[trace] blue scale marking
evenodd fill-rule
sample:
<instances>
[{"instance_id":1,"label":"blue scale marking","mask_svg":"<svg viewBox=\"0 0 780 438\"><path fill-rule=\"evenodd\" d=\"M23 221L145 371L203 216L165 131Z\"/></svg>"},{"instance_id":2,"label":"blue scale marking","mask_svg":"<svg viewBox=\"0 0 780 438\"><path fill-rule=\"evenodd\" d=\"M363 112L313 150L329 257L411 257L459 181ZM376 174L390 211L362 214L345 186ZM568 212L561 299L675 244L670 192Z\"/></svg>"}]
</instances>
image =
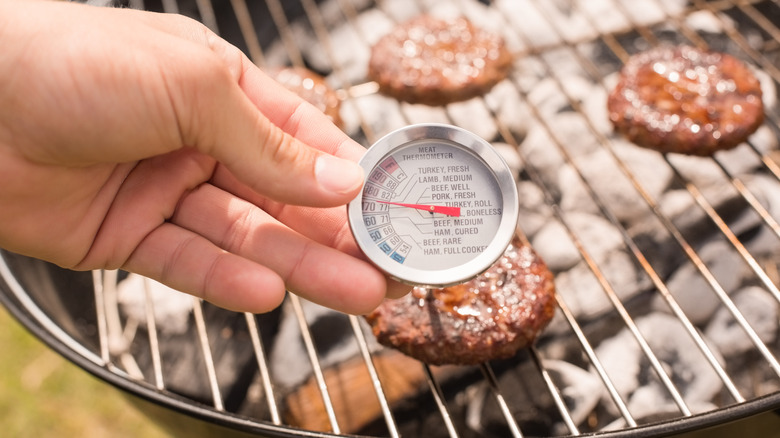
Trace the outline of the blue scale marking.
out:
<instances>
[{"instance_id":1,"label":"blue scale marking","mask_svg":"<svg viewBox=\"0 0 780 438\"><path fill-rule=\"evenodd\" d=\"M405 257L401 255L396 252L394 252L390 257L399 263L403 264L405 260Z\"/></svg>"}]
</instances>

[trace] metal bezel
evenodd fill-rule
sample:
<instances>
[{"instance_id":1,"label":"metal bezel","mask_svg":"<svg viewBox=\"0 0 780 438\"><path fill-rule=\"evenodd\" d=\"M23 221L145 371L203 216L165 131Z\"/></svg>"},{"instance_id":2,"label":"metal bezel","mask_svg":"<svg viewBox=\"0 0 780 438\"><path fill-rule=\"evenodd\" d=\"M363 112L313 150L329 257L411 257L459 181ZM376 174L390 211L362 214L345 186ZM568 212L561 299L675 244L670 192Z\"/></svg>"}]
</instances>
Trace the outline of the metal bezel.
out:
<instances>
[{"instance_id":1,"label":"metal bezel","mask_svg":"<svg viewBox=\"0 0 780 438\"><path fill-rule=\"evenodd\" d=\"M514 177L510 169L499 153L486 141L473 133L455 126L440 124L417 124L398 129L384 136L370 147L359 162L365 173L366 179L377 164L391 152L410 143L428 139L448 142L471 152L492 171L502 195L503 209L501 219L494 238L483 253L468 262L456 267L437 270L426 270L408 267L392 260L374 244L363 221L362 212L363 191L348 204L348 220L353 234L360 248L372 263L391 277L400 281L414 286L433 287L444 287L465 282L485 271L503 254L515 233L519 211L518 193Z\"/></svg>"}]
</instances>

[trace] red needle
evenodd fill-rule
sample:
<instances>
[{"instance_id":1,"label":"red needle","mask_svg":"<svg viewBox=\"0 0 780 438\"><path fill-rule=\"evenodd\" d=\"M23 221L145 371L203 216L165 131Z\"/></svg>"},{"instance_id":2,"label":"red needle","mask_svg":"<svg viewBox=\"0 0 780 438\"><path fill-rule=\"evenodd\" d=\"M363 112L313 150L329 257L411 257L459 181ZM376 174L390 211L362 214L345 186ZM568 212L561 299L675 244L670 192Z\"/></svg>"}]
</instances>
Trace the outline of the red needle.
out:
<instances>
[{"instance_id":1,"label":"red needle","mask_svg":"<svg viewBox=\"0 0 780 438\"><path fill-rule=\"evenodd\" d=\"M443 206L435 205L413 204L400 203L384 201L376 201L380 203L393 205L412 208L430 212L433 213L439 213L451 216L460 217L460 207Z\"/></svg>"}]
</instances>

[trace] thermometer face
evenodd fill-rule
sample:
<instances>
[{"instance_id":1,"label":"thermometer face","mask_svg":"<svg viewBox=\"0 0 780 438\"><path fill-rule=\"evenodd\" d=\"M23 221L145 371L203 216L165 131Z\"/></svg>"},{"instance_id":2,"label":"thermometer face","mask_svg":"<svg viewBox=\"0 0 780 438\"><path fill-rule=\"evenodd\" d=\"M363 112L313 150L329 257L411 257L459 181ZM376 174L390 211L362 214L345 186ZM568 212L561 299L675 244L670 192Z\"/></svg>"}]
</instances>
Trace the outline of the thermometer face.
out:
<instances>
[{"instance_id":1,"label":"thermometer face","mask_svg":"<svg viewBox=\"0 0 780 438\"><path fill-rule=\"evenodd\" d=\"M390 275L409 284L439 287L464 282L487 269L504 251L514 233L518 214L517 192L513 176L500 156L487 142L464 130L446 125L414 125L391 133L371 147L361 161L366 177L363 191L348 207L350 226L360 247L371 261Z\"/></svg>"}]
</instances>

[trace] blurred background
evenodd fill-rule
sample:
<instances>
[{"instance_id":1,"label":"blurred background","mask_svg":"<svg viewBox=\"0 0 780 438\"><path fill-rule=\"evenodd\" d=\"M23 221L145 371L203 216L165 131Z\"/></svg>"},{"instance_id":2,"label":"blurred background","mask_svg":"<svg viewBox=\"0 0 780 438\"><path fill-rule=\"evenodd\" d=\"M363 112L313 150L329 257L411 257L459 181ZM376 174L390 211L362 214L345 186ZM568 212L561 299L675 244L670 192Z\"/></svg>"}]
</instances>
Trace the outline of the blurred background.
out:
<instances>
[{"instance_id":1,"label":"blurred background","mask_svg":"<svg viewBox=\"0 0 780 438\"><path fill-rule=\"evenodd\" d=\"M101 381L64 359L35 338L0 306L0 401L0 435L10 438L27 437L49 438L54 437L78 437L85 438L109 436L119 438L131 437L160 438L171 437L135 409L120 391Z\"/></svg>"}]
</instances>

